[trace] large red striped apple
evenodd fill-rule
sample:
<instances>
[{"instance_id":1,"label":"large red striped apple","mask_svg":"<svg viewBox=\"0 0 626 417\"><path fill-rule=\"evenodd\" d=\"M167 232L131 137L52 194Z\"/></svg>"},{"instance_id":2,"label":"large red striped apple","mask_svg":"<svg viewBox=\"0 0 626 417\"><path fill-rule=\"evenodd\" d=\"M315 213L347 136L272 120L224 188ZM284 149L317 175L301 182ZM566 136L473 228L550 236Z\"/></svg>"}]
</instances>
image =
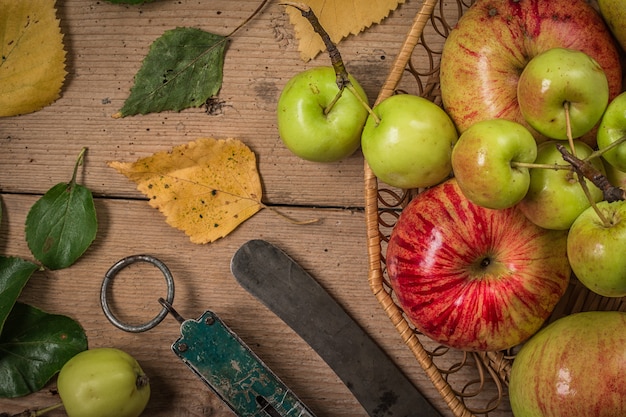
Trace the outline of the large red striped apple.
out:
<instances>
[{"instance_id":1,"label":"large red striped apple","mask_svg":"<svg viewBox=\"0 0 626 417\"><path fill-rule=\"evenodd\" d=\"M621 92L622 76L618 47L608 28L597 11L586 0L478 0L464 14L445 42L441 59L441 91L444 107L455 123L460 133L476 122L485 119L502 118L512 120L529 127L522 115L517 100L517 89L519 77L527 64L534 56L553 48L566 48L582 51L597 61L605 72L609 86L610 101ZM584 139L588 143L595 142L594 130ZM543 138L537 131L530 129L537 139Z\"/></svg>"},{"instance_id":2,"label":"large red striped apple","mask_svg":"<svg viewBox=\"0 0 626 417\"><path fill-rule=\"evenodd\" d=\"M551 313L567 287L571 272L566 253L566 232L542 229L531 222L515 207L501 210L488 209L475 205L466 198L454 178L417 195L404 209L391 234L386 253L386 262L390 283L405 314L418 330L439 343L462 350L491 351L506 349L517 345L527 339L539 329Z\"/></svg>"},{"instance_id":3,"label":"large red striped apple","mask_svg":"<svg viewBox=\"0 0 626 417\"><path fill-rule=\"evenodd\" d=\"M573 314L557 320L533 336L521 349L514 360L510 375L509 392L512 410L515 417L622 417L626 415L626 313L614 311L593 311Z\"/></svg>"}]
</instances>

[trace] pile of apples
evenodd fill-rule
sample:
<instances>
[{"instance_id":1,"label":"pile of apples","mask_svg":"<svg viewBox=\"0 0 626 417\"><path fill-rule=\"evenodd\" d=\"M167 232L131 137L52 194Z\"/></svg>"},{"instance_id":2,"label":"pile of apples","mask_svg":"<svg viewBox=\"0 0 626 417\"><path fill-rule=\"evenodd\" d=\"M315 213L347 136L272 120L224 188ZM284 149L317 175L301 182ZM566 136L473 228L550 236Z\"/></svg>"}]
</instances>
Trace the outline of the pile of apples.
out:
<instances>
[{"instance_id":1,"label":"pile of apples","mask_svg":"<svg viewBox=\"0 0 626 417\"><path fill-rule=\"evenodd\" d=\"M598 11L585 0L476 0L446 38L439 70L443 109L426 99L406 94L393 95L369 109L366 95L355 79L350 79L350 87L338 95L336 72L330 67L315 68L296 75L286 86L278 102L278 132L288 148L301 158L321 162L336 161L354 153L360 146L367 163L380 181L397 188L425 188L403 210L388 242L385 261L390 284L405 315L419 331L445 346L472 351L495 351L521 346L511 371L509 391L514 416L614 417L626 415L626 312L579 312L544 326L568 286L572 274L590 290L604 297L626 297L626 94L623 90L622 58L626 49L626 2L622 0L598 0Z\"/></svg>"}]
</instances>

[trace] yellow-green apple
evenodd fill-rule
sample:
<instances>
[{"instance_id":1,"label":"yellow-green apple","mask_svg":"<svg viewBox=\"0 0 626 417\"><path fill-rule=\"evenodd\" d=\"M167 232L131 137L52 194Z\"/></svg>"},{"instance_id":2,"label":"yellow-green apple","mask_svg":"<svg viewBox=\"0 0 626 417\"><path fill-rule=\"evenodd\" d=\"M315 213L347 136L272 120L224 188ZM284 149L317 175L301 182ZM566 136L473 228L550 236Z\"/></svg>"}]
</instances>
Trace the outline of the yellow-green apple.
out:
<instances>
[{"instance_id":1,"label":"yellow-green apple","mask_svg":"<svg viewBox=\"0 0 626 417\"><path fill-rule=\"evenodd\" d=\"M610 102L602 118L597 134L597 142L599 149L604 149L613 143L626 137L626 92L623 92ZM603 153L605 160L621 171L626 171L626 141Z\"/></svg>"},{"instance_id":2,"label":"yellow-green apple","mask_svg":"<svg viewBox=\"0 0 626 417\"><path fill-rule=\"evenodd\" d=\"M531 58L549 49L559 47L582 51L597 61L604 71L608 81L610 100L622 91L622 72L617 44L600 15L586 0L477 0L462 16L447 38L443 48L440 76L442 100L445 108L455 123L460 133L479 120L498 118L503 118L527 125L519 108L517 97L517 86L520 74ZM583 138L593 146L595 142L595 133L590 133ZM546 140L539 133L531 129L537 140Z\"/></svg>"},{"instance_id":3,"label":"yellow-green apple","mask_svg":"<svg viewBox=\"0 0 626 417\"><path fill-rule=\"evenodd\" d=\"M528 167L515 165L515 162L534 163L537 153L537 144L531 133L523 126L515 122L503 119L492 119L478 122L471 126L461 134L453 149L451 160L454 174L459 186L467 198L477 205L494 209L501 209L510 207L518 203L527 193L530 182L530 175Z\"/></svg>"},{"instance_id":4,"label":"yellow-green apple","mask_svg":"<svg viewBox=\"0 0 626 417\"><path fill-rule=\"evenodd\" d=\"M399 94L388 97L372 109L379 121L369 114L362 133L361 146L363 154L373 173L382 181L389 185L405 189L432 186L446 179L451 174L451 153L458 136L455 126L449 117L439 106L424 98L407 94Z\"/></svg>"},{"instance_id":5,"label":"yellow-green apple","mask_svg":"<svg viewBox=\"0 0 626 417\"><path fill-rule=\"evenodd\" d=\"M517 94L521 113L526 121L541 134L552 139L568 139L568 122L571 136L575 138L581 137L593 129L600 120L609 102L609 93L608 82L602 67L586 53L576 50L564 48L553 48L537 55L529 61L519 78Z\"/></svg>"},{"instance_id":6,"label":"yellow-green apple","mask_svg":"<svg viewBox=\"0 0 626 417\"><path fill-rule=\"evenodd\" d=\"M626 415L626 313L614 311L592 311L572 314L558 319L540 331L524 344L516 356L510 372L509 393L512 412L515 417L620 417Z\"/></svg>"},{"instance_id":7,"label":"yellow-green apple","mask_svg":"<svg viewBox=\"0 0 626 417\"><path fill-rule=\"evenodd\" d=\"M626 297L626 201L619 200L614 202L600 201L596 206L604 218L600 218L593 207L589 207L579 215L572 225L569 231L567 244L568 256L572 270L581 283L593 292L606 297Z\"/></svg>"},{"instance_id":8,"label":"yellow-green apple","mask_svg":"<svg viewBox=\"0 0 626 417\"><path fill-rule=\"evenodd\" d=\"M456 181L452 178L419 194L405 207L392 231L386 252L386 264L391 286L403 311L418 330L439 343L462 350L489 351L505 349L519 344L536 332L551 313L567 287L571 272L566 253L566 232L542 229L529 221L516 207L500 210L487 209L474 204L464 196Z\"/></svg>"},{"instance_id":9,"label":"yellow-green apple","mask_svg":"<svg viewBox=\"0 0 626 417\"><path fill-rule=\"evenodd\" d=\"M578 216L591 204L580 183L578 174L572 169L562 169L532 168L530 174L530 184L527 194L518 205L521 211L534 223L543 228L558 230L567 230ZM539 144L535 163L556 166L569 167L568 163L564 161L563 157L556 147L562 141L550 141ZM588 156L593 152L592 148L580 141L574 141L575 155L582 159ZM596 202L601 201L604 197L602 191L589 181L585 180L592 199ZM595 158L589 161L595 167L604 174L604 167L600 158Z\"/></svg>"},{"instance_id":10,"label":"yellow-green apple","mask_svg":"<svg viewBox=\"0 0 626 417\"><path fill-rule=\"evenodd\" d=\"M598 0L599 9L605 21L607 22L608 26L620 44L623 50L626 51L626 3L622 0Z\"/></svg>"},{"instance_id":11,"label":"yellow-green apple","mask_svg":"<svg viewBox=\"0 0 626 417\"><path fill-rule=\"evenodd\" d=\"M72 357L62 368L58 375L57 384L58 392L68 417L138 417L144 410L149 400L151 391L148 378L135 358L126 352L116 348L103 347L86 350Z\"/></svg>"},{"instance_id":12,"label":"yellow-green apple","mask_svg":"<svg viewBox=\"0 0 626 417\"><path fill-rule=\"evenodd\" d=\"M286 83L279 98L277 108L277 121L280 138L291 152L303 159L316 162L335 162L353 154L359 147L361 134L368 112L363 102L367 102L366 93L354 78L350 76L350 81L359 95L360 99L348 89L344 89L340 98L331 106L339 91L336 81L336 73L332 67L323 66L314 68L298 73ZM330 105L330 111L326 111Z\"/></svg>"}]
</instances>

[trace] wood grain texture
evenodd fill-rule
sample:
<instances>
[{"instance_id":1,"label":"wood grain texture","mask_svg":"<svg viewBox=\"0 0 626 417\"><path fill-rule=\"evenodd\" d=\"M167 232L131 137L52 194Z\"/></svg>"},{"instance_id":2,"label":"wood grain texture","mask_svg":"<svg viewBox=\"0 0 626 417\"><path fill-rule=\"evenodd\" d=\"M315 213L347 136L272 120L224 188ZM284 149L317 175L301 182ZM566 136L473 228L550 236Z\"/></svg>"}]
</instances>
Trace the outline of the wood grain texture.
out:
<instances>
[{"instance_id":1,"label":"wood grain texture","mask_svg":"<svg viewBox=\"0 0 626 417\"><path fill-rule=\"evenodd\" d=\"M90 347L116 346L136 356L152 379L153 394L145 416L232 416L231 412L170 352L170 345L179 335L178 323L169 317L154 330L140 334L123 333L106 321L98 302L103 275L114 262L128 255L148 252L168 264L176 281L175 307L184 317L197 318L208 308L215 312L320 416L367 416L359 404L327 365L284 323L238 286L229 272L230 256L248 239L263 238L282 248L307 269L389 353L426 395L445 413L443 403L373 296L368 286L363 191L363 158L359 153L338 163L319 164L302 161L289 153L278 138L274 109L281 89L290 77L309 67L329 64L324 55L305 65L299 58L292 29L282 7L273 1L230 41L226 56L223 87L209 115L205 108L116 119L111 117L122 105L149 46L163 31L180 26L196 27L222 35L230 33L257 8L259 0L163 0L142 6L115 5L101 0L69 0L57 2L68 56L67 67L69 74L60 100L37 113L0 119L0 193L3 215L0 225L0 254L32 258L24 240L24 221L29 208L46 189L71 177L73 164L82 146L89 148L78 179L95 193L99 225L97 240L78 263L66 270L37 272L26 287L20 299L47 311L68 315L78 320L87 332ZM299 220L319 218L320 222L305 226L291 224L266 208L225 238L208 245L193 245L183 233L168 226L160 213L150 207L132 183L105 164L112 160L131 161L201 137L238 137L255 151L264 187L264 202ZM421 2L408 1L382 24L340 44L347 67L358 78L373 102ZM113 305L121 319L139 323L152 317L160 307L155 299L166 291L162 278L151 268L142 266L129 268L114 282ZM13 413L55 402L53 380L45 390L22 399L0 400L0 412ZM63 417L63 410L56 410L49 417Z\"/></svg>"},{"instance_id":2,"label":"wood grain texture","mask_svg":"<svg viewBox=\"0 0 626 417\"><path fill-rule=\"evenodd\" d=\"M320 416L366 416L347 389L315 352L278 318L238 285L230 273L230 259L238 247L249 239L263 238L282 248L308 270L385 349L434 400L438 395L423 376L367 286L364 246L363 213L358 211L331 209L286 209L286 214L299 218L321 218L318 224L302 226L292 224L268 210L263 210L227 238L209 245L193 245L183 233L169 227L158 212L142 201L97 199L96 206L99 222L98 237L86 254L72 267L58 271L36 272L20 298L47 311L71 316L80 322L87 332L90 347L115 346L126 350L138 359L152 379L154 393L146 415L159 416L231 415L170 351L170 345L179 335L179 324L170 316L153 330L138 334L125 333L110 324L103 314L99 302L100 288L104 274L118 260L129 255L143 253L154 255L168 265L176 282L175 308L186 318L196 318L207 309L214 311ZM112 284L112 309L121 320L136 324L149 320L161 308L155 299L165 295L165 284L158 271L147 265L140 264L125 269ZM24 242L23 225L27 211L37 196L3 195L3 207L6 217L0 230L1 253L32 259ZM0 400L0 410L20 411L23 407L46 403L49 393L45 390L37 395L14 400Z\"/></svg>"}]
</instances>

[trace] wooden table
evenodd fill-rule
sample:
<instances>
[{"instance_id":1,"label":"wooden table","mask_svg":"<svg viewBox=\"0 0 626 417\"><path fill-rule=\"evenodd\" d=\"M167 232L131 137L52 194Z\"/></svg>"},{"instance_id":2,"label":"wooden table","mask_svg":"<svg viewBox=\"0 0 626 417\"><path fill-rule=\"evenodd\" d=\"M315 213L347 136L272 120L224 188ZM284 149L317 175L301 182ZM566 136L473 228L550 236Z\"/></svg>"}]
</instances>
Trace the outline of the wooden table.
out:
<instances>
[{"instance_id":1,"label":"wooden table","mask_svg":"<svg viewBox=\"0 0 626 417\"><path fill-rule=\"evenodd\" d=\"M170 352L170 345L179 335L179 324L169 316L156 329L140 334L125 333L111 325L102 313L99 298L103 275L113 263L125 256L142 253L154 255L169 265L176 283L175 307L184 317L195 318L208 308L220 315L258 354L319 416L367 416L363 409L329 367L293 331L236 283L229 270L230 258L239 246L251 238L264 238L285 250L316 278L377 341L445 415L451 415L375 299L368 286L363 193L363 158L359 152L341 162L326 164L305 162L292 155L283 145L277 134L275 108L282 86L297 72L329 62L325 54L306 64L300 59L293 30L282 7L273 1L232 40L226 54L223 86L219 94L220 106L208 114L205 108L115 119L111 117L122 106L150 44L166 30L182 26L199 28L218 34L227 35L257 8L259 0L164 0L142 6L114 5L102 0L70 0L57 2L67 52L68 75L60 100L34 114L0 119L0 189L4 213L0 227L0 253L33 259L24 240L24 220L31 205L54 184L69 180L79 150L89 148L78 180L94 192L99 223L97 239L82 258L68 270L36 272L20 298L46 311L72 316L86 329L90 347L115 346L135 355L151 378L152 394L145 416L229 416L233 414ZM192 244L184 233L167 225L164 218L127 179L106 165L109 160L131 161L203 137L242 139L256 154L264 188L263 202L299 220L320 218L314 225L293 225L267 209L261 211L224 239L205 245ZM357 37L351 37L339 46L349 70L360 80L372 103L421 3L410 0L384 22ZM114 287L115 308L120 318L135 323L148 320L161 308L155 298L165 294L165 285L157 270L137 265L119 277ZM0 411L13 413L55 402L52 381L47 388L32 396L0 401ZM48 414L52 417L65 415L60 410Z\"/></svg>"}]
</instances>

